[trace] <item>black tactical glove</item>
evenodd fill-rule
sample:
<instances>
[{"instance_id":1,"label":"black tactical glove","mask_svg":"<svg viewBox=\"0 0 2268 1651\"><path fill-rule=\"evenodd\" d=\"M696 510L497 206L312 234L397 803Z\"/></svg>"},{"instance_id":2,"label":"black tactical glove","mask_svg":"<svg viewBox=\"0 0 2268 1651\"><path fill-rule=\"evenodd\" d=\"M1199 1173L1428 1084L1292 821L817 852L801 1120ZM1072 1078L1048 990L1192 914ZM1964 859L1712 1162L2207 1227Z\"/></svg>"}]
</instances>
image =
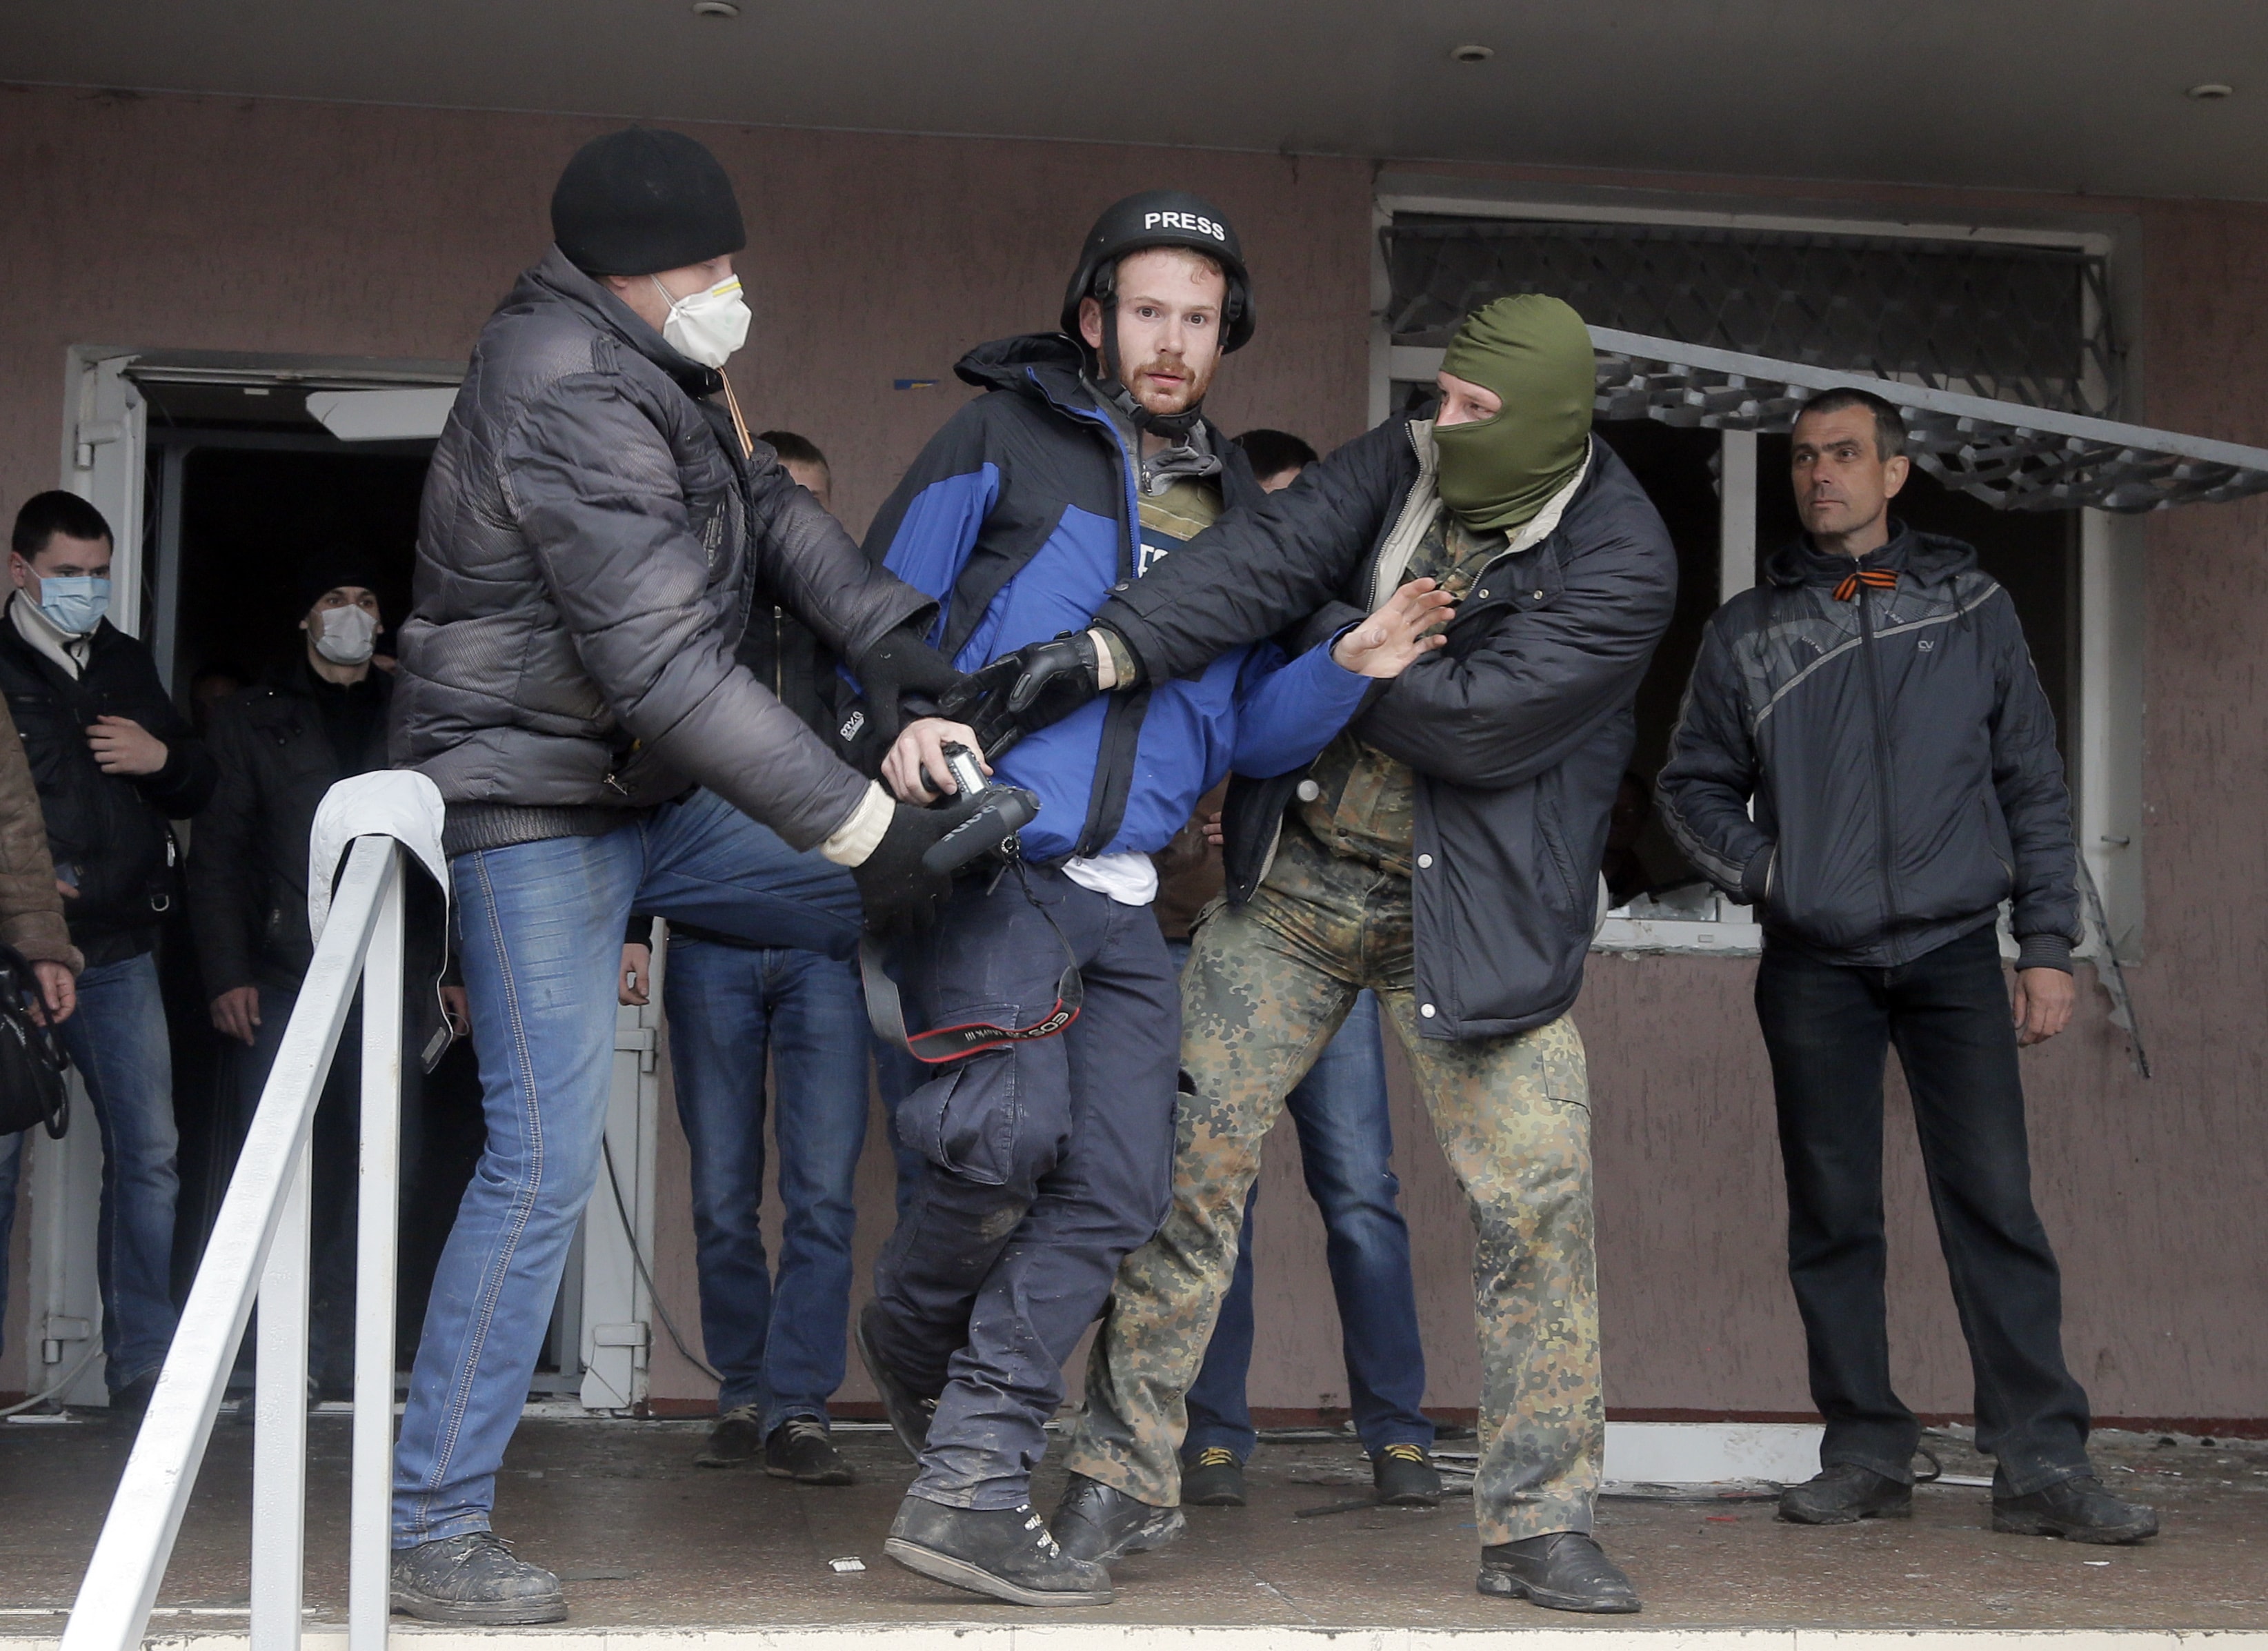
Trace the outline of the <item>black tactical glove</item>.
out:
<instances>
[{"instance_id":1,"label":"black tactical glove","mask_svg":"<svg viewBox=\"0 0 2268 1651\"><path fill-rule=\"evenodd\" d=\"M924 852L947 833L983 808L987 800L982 792L971 797L955 796L932 808L896 803L888 830L866 859L850 870L860 894L866 928L878 936L929 928L942 901L951 891L952 877L931 872L922 864Z\"/></svg>"},{"instance_id":2,"label":"black tactical glove","mask_svg":"<svg viewBox=\"0 0 2268 1651\"><path fill-rule=\"evenodd\" d=\"M1098 645L1090 631L1065 632L1049 641L1032 644L993 661L970 675L939 702L942 714L968 722L979 737L988 758L999 755L1020 733L1035 731L1064 719L1100 693Z\"/></svg>"},{"instance_id":3,"label":"black tactical glove","mask_svg":"<svg viewBox=\"0 0 2268 1651\"><path fill-rule=\"evenodd\" d=\"M878 751L887 752L901 731L903 720L902 697L909 692L938 700L969 680L925 641L919 627L909 625L890 632L875 643L854 666L866 704L868 725L860 738Z\"/></svg>"}]
</instances>

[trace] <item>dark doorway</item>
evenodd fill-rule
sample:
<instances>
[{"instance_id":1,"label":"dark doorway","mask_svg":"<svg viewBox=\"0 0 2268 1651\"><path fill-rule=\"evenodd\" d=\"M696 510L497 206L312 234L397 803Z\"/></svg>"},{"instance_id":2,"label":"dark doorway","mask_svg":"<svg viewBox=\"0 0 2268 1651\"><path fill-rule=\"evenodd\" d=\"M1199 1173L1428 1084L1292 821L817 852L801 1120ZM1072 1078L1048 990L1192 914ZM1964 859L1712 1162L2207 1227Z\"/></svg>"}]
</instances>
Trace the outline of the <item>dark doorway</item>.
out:
<instances>
[{"instance_id":1,"label":"dark doorway","mask_svg":"<svg viewBox=\"0 0 2268 1651\"><path fill-rule=\"evenodd\" d=\"M383 622L378 665L391 667L393 632L407 612L420 501L431 443L388 443L351 448L318 430L234 429L175 423L151 430L151 502L162 587L172 590L169 635L151 638L171 667L174 694L202 724L223 689L257 685L269 671L296 669L304 657L302 571L334 548L351 548L374 570ZM173 1038L181 1186L175 1242L176 1295L187 1294L250 1121L241 1087L242 1047L212 1028L209 991L184 918L167 934L162 957ZM407 1086L398 1330L404 1357L413 1349L439 1250L483 1139L478 1072L468 1042L459 1042L420 1086ZM185 834L193 865L197 851L194 821Z\"/></svg>"},{"instance_id":2,"label":"dark doorway","mask_svg":"<svg viewBox=\"0 0 2268 1651\"><path fill-rule=\"evenodd\" d=\"M1722 438L1714 431L1676 427L1652 420L1598 422L1594 431L1630 468L1663 519L1677 554L1677 602L1635 701L1636 742L1610 825L1609 849L1603 866L1611 905L1618 908L1640 895L1664 896L1673 889L1690 889L1702 897L1709 892L1656 818L1652 805L1653 783L1663 763L1707 620L1718 604L1722 528L1717 472Z\"/></svg>"},{"instance_id":3,"label":"dark doorway","mask_svg":"<svg viewBox=\"0 0 2268 1651\"><path fill-rule=\"evenodd\" d=\"M368 557L385 583L378 593L389 633L406 612L426 455L199 446L186 451L180 467L179 593L174 647L175 684L181 689L211 664L232 665L255 677L271 664L297 658L303 645L297 601L302 568L330 547L349 546ZM380 655L390 655L389 636L380 638Z\"/></svg>"}]
</instances>

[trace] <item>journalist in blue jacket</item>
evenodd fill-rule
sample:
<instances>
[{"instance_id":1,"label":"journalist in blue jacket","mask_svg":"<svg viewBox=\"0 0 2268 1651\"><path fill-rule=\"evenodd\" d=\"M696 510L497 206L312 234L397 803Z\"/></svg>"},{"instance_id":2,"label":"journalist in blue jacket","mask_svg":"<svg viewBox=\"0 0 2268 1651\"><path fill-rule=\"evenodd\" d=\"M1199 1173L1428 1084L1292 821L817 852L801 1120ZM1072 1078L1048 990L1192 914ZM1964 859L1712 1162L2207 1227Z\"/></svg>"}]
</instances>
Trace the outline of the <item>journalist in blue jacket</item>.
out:
<instances>
[{"instance_id":1,"label":"journalist in blue jacket","mask_svg":"<svg viewBox=\"0 0 2268 1651\"><path fill-rule=\"evenodd\" d=\"M1229 770L1272 775L1307 763L1385 679L1433 646L1447 598L1418 580L1344 632L1258 644L1224 655L1197 675L1096 700L1013 743L996 771L1042 800L1014 868L990 860L960 880L933 926L898 943L910 1026L998 1028L974 1052L939 1065L898 1106L900 1137L924 1160L920 1179L882 1257L858 1339L899 1434L921 1463L885 1551L923 1574L1014 1603L1104 1604L1113 1595L1103 1565L1064 1555L1029 1503L1029 1478L1063 1395L1061 1367L1106 1302L1118 1261L1155 1231L1169 1200L1180 1019L1176 975L1149 906L1158 881L1150 859L1186 822L1197 799ZM867 552L941 605L932 641L964 671L1049 638L1078 648L1094 609L1226 511L1268 509L1244 458L1199 411L1216 365L1252 334L1250 287L1236 239L1219 210L1180 191L1153 191L1114 205L1089 235L1063 308L1063 332L1005 340L972 350L957 372L983 390L933 439L875 521ZM882 763L883 779L909 803L953 789L942 744L997 748L1010 725L994 708L968 726L938 717L911 722Z\"/></svg>"}]
</instances>

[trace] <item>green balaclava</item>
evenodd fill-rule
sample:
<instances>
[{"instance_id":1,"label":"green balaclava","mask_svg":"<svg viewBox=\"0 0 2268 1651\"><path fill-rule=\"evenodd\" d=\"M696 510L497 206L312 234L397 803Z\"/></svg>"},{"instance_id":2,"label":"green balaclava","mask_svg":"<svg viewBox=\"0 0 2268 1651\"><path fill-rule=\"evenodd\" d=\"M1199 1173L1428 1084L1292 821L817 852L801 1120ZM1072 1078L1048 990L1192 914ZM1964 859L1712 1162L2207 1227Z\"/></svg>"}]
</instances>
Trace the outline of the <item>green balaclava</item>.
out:
<instances>
[{"instance_id":1,"label":"green balaclava","mask_svg":"<svg viewBox=\"0 0 2268 1651\"><path fill-rule=\"evenodd\" d=\"M1475 533L1513 530L1530 520L1578 473L1587 456L1594 398L1595 371L1593 347L1584 322L1572 308L1557 298L1531 294L1502 298L1468 316L1444 353L1442 372L1495 392L1502 409L1491 420L1435 429L1439 494L1462 526Z\"/></svg>"}]
</instances>

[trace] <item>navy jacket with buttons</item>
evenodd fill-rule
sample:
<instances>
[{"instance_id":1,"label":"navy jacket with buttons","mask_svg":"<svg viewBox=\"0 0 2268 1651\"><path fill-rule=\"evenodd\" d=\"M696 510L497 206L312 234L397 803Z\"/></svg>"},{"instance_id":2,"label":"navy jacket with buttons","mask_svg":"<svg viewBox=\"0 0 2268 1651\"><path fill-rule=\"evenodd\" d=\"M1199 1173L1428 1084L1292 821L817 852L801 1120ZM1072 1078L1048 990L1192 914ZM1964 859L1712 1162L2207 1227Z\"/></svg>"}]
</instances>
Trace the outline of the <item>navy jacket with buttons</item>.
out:
<instances>
[{"instance_id":1,"label":"navy jacket with buttons","mask_svg":"<svg viewBox=\"0 0 2268 1651\"><path fill-rule=\"evenodd\" d=\"M1893 589L1845 583L1855 564L1799 542L1771 557L1764 583L1730 600L1710 620L1658 791L1664 822L1690 859L1725 893L1756 905L1768 935L1831 964L1896 967L1993 921L2000 902L2011 899L2022 967L2067 967L2079 934L2076 858L2053 713L2041 687L2012 601L1962 542L1902 528L1863 564L1896 576Z\"/></svg>"},{"instance_id":2,"label":"navy jacket with buttons","mask_svg":"<svg viewBox=\"0 0 2268 1651\"><path fill-rule=\"evenodd\" d=\"M1675 605L1676 559L1668 532L1634 476L1608 447L1594 440L1587 468L1555 527L1534 544L1487 564L1447 632L1447 645L1378 687L1351 726L1367 743L1412 767L1418 778L1414 878L1415 980L1423 1036L1462 1040L1513 1035L1559 1018L1574 1004L1596 919L1596 890L1609 812L1635 740L1631 703ZM1293 485L1228 515L1097 615L1126 639L1152 681L1197 667L1221 650L1313 615L1314 628L1336 628L1373 603L1381 554L1402 521L1436 508L1432 422L1393 418L1307 468ZM1300 774L1233 784L1224 827L1230 898L1241 901L1258 884Z\"/></svg>"}]
</instances>

